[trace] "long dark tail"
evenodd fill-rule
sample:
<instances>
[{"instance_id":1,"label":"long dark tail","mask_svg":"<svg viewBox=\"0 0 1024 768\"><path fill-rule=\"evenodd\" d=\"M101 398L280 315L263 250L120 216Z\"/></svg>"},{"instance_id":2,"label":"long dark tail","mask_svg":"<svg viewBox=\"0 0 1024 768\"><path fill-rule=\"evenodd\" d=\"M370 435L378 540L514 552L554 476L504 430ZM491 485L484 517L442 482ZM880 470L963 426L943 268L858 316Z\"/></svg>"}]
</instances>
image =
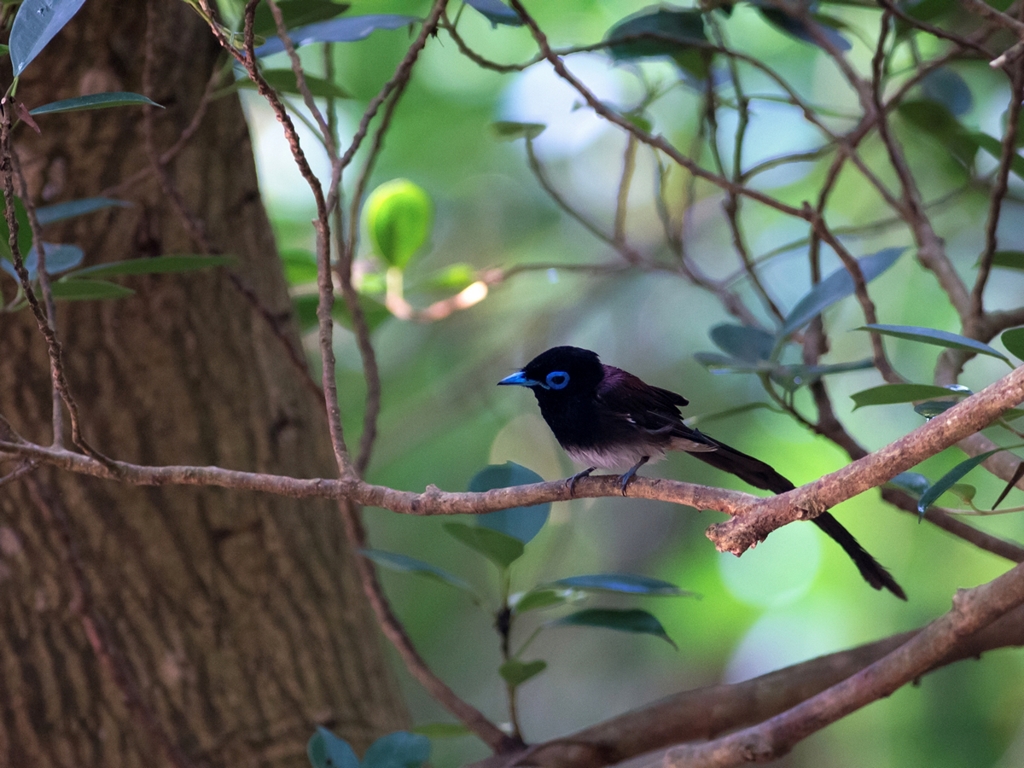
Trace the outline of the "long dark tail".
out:
<instances>
[{"instance_id":1,"label":"long dark tail","mask_svg":"<svg viewBox=\"0 0 1024 768\"><path fill-rule=\"evenodd\" d=\"M793 483L765 463L715 440L693 429L685 438L715 446L714 451L691 452L692 456L717 468L735 475L752 486L779 494L794 489ZM851 533L827 511L812 519L815 524L841 546L854 563L865 580L874 588L880 590L885 588L901 599L906 600L906 594L886 569L860 545Z\"/></svg>"}]
</instances>

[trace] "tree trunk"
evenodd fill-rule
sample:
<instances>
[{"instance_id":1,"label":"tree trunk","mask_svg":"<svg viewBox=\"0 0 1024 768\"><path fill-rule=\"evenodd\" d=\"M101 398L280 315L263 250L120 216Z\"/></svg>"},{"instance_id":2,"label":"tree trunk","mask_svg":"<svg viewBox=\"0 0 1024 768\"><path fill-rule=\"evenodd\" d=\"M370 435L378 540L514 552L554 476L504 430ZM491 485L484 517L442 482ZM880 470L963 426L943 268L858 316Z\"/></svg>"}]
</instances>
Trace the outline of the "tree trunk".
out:
<instances>
[{"instance_id":1,"label":"tree trunk","mask_svg":"<svg viewBox=\"0 0 1024 768\"><path fill-rule=\"evenodd\" d=\"M317 722L332 727L360 750L381 733L401 726L404 717L350 559L336 508L330 504L208 489L130 487L41 469L0 489L0 762L9 766L306 766L305 744ZM290 344L299 345L271 231L259 198L248 131L235 96L213 101L198 130L167 170L189 211L203 221L212 247L237 258L232 268L269 313L260 315L223 269L124 280L137 294L127 299L58 304L58 327L68 379L80 409L85 438L109 457L149 464L204 464L301 476L336 476L322 409L269 325L277 318ZM222 57L202 20L180 0L123 3L91 1L23 74L17 97L29 106L98 91L143 91L145 53L152 55L150 97L167 108L154 113L153 141L159 154L175 142L194 114L211 73ZM131 107L39 117L40 136L21 125L14 137L17 151L37 205L94 196L148 167L141 109ZM76 243L85 249L86 264L198 250L159 180L152 176L117 193L132 206L102 211L47 228L46 241ZM0 413L26 438L49 441L51 399L46 347L29 311L0 316Z\"/></svg>"}]
</instances>

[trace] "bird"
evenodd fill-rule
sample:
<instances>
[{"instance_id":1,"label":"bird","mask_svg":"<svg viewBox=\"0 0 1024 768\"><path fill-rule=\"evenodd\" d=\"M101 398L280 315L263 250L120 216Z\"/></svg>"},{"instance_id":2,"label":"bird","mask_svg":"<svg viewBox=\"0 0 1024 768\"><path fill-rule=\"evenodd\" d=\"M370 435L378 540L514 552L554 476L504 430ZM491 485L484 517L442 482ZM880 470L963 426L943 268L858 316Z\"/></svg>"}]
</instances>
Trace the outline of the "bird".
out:
<instances>
[{"instance_id":1,"label":"bird","mask_svg":"<svg viewBox=\"0 0 1024 768\"><path fill-rule=\"evenodd\" d=\"M632 374L601 362L597 352L570 346L558 346L541 353L520 370L500 380L497 385L527 387L534 392L543 417L558 442L573 461L587 468L568 479L571 496L577 481L599 468L622 471L620 488L623 495L638 469L648 462L660 460L670 451L683 451L758 488L779 494L795 489L794 484L769 465L684 424L679 408L690 402L677 393L651 385ZM812 519L815 524L842 547L869 585L878 590L885 589L905 601L907 595L888 571L869 554L840 522L827 511Z\"/></svg>"}]
</instances>

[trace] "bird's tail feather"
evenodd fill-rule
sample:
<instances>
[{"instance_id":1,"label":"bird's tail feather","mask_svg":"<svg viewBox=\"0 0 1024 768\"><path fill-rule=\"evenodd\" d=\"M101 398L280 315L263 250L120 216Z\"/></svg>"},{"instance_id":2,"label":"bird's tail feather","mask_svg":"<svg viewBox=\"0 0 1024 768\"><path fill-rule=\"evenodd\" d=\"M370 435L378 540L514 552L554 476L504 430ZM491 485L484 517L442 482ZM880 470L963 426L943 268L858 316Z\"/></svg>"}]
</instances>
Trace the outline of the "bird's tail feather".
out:
<instances>
[{"instance_id":1,"label":"bird's tail feather","mask_svg":"<svg viewBox=\"0 0 1024 768\"><path fill-rule=\"evenodd\" d=\"M794 484L766 463L717 441L697 431L685 436L691 440L699 435L699 441L715 446L717 450L705 452L691 452L692 456L719 469L733 474L752 486L779 494L794 489ZM827 511L812 519L814 523L825 533L838 543L853 561L864 579L875 589L886 589L905 601L907 595L886 569L858 543L854 536L835 518Z\"/></svg>"}]
</instances>

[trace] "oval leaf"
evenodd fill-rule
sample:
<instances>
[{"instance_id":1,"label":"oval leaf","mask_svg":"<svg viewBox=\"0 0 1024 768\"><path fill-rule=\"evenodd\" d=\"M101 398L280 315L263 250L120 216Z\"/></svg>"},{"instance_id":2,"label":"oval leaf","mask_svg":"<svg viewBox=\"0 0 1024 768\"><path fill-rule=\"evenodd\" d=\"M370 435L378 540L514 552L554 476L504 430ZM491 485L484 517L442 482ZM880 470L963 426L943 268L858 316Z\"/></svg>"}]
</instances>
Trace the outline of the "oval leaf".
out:
<instances>
[{"instance_id":1,"label":"oval leaf","mask_svg":"<svg viewBox=\"0 0 1024 768\"><path fill-rule=\"evenodd\" d=\"M502 533L487 528L459 523L445 523L442 528L457 540L488 558L503 570L508 568L511 564L523 554L524 548L523 543L517 539Z\"/></svg>"},{"instance_id":2,"label":"oval leaf","mask_svg":"<svg viewBox=\"0 0 1024 768\"><path fill-rule=\"evenodd\" d=\"M604 628L633 633L648 634L665 640L678 650L676 645L667 634L659 621L649 612L638 609L584 609L547 623L547 627L570 626L583 626Z\"/></svg>"},{"instance_id":3,"label":"oval leaf","mask_svg":"<svg viewBox=\"0 0 1024 768\"><path fill-rule=\"evenodd\" d=\"M131 275L174 273L194 271L201 269L231 265L234 261L232 256L174 255L148 258L140 258L100 264L84 268L75 272L73 277L87 276L91 278Z\"/></svg>"},{"instance_id":4,"label":"oval leaf","mask_svg":"<svg viewBox=\"0 0 1024 768\"><path fill-rule=\"evenodd\" d=\"M378 565L394 571L414 574L426 577L447 584L475 595L472 586L458 577L442 569L425 562L403 555L379 550L363 549L359 553Z\"/></svg>"},{"instance_id":5,"label":"oval leaf","mask_svg":"<svg viewBox=\"0 0 1024 768\"><path fill-rule=\"evenodd\" d=\"M134 291L118 284L99 280L75 280L64 278L51 284L51 291L55 300L95 300L123 298L133 295Z\"/></svg>"},{"instance_id":6,"label":"oval leaf","mask_svg":"<svg viewBox=\"0 0 1024 768\"><path fill-rule=\"evenodd\" d=\"M545 503L529 507L517 507L476 516L477 524L518 539L524 544L532 540L548 520L551 503ZM494 489L543 482L543 478L534 472L513 462L508 462L502 465L490 465L479 471L470 481L468 490L472 492L481 492Z\"/></svg>"},{"instance_id":7,"label":"oval leaf","mask_svg":"<svg viewBox=\"0 0 1024 768\"><path fill-rule=\"evenodd\" d=\"M856 329L874 331L885 335L943 347L968 351L997 358L1009 364L1009 360L998 351L986 344L957 334L923 327L880 324L869 324Z\"/></svg>"},{"instance_id":8,"label":"oval leaf","mask_svg":"<svg viewBox=\"0 0 1024 768\"><path fill-rule=\"evenodd\" d=\"M132 105L150 105L163 108L161 105L140 94L127 92L109 92L83 96L49 103L35 108L30 111L31 115L35 116L65 112L92 110Z\"/></svg>"},{"instance_id":9,"label":"oval leaf","mask_svg":"<svg viewBox=\"0 0 1024 768\"><path fill-rule=\"evenodd\" d=\"M496 136L501 139L508 140L515 140L521 138L533 139L540 135L547 127L544 123L535 123L504 121L492 122L492 128Z\"/></svg>"},{"instance_id":10,"label":"oval leaf","mask_svg":"<svg viewBox=\"0 0 1024 768\"><path fill-rule=\"evenodd\" d=\"M750 327L732 324L721 324L712 328L709 335L712 341L724 352L740 360L754 363L771 359L777 341L773 335L762 330Z\"/></svg>"},{"instance_id":11,"label":"oval leaf","mask_svg":"<svg viewBox=\"0 0 1024 768\"><path fill-rule=\"evenodd\" d=\"M113 207L130 207L130 203L120 200L102 197L80 199L38 208L36 212L37 218L41 226L72 218L106 208Z\"/></svg>"},{"instance_id":12,"label":"oval leaf","mask_svg":"<svg viewBox=\"0 0 1024 768\"><path fill-rule=\"evenodd\" d=\"M316 731L307 744L307 757L314 768L359 768L359 762L357 757L349 744L322 726L318 726Z\"/></svg>"},{"instance_id":13,"label":"oval leaf","mask_svg":"<svg viewBox=\"0 0 1024 768\"><path fill-rule=\"evenodd\" d=\"M694 596L695 593L686 591L671 583L657 579L638 575L626 574L594 574L570 577L551 582L550 586L586 591L608 592L649 596Z\"/></svg>"},{"instance_id":14,"label":"oval leaf","mask_svg":"<svg viewBox=\"0 0 1024 768\"><path fill-rule=\"evenodd\" d=\"M1001 334L1000 339L1009 352L1020 359L1024 360L1024 326L1007 330Z\"/></svg>"},{"instance_id":15,"label":"oval leaf","mask_svg":"<svg viewBox=\"0 0 1024 768\"><path fill-rule=\"evenodd\" d=\"M803 327L829 306L853 294L855 289L853 278L845 267L840 267L816 285L798 301L786 318L780 336L786 337ZM869 282L891 267L906 249L902 248L888 248L857 260L865 282Z\"/></svg>"},{"instance_id":16,"label":"oval leaf","mask_svg":"<svg viewBox=\"0 0 1024 768\"><path fill-rule=\"evenodd\" d=\"M389 30L397 29L418 22L418 18L410 16L390 14L370 14L329 20L307 25L290 30L290 35L295 47L320 42L352 42L364 39L378 29ZM255 49L255 56L262 57L285 51L284 45L280 38L276 36L268 39L267 42Z\"/></svg>"},{"instance_id":17,"label":"oval leaf","mask_svg":"<svg viewBox=\"0 0 1024 768\"><path fill-rule=\"evenodd\" d=\"M18 76L26 67L81 8L86 0L25 0L19 8L11 30L9 44L14 76Z\"/></svg>"},{"instance_id":18,"label":"oval leaf","mask_svg":"<svg viewBox=\"0 0 1024 768\"><path fill-rule=\"evenodd\" d=\"M656 8L643 10L628 17L611 28L605 36L605 44L611 57L616 60L630 60L651 57L669 57L686 72L698 78L704 78L708 75L711 53L706 47L707 41L702 12L695 9Z\"/></svg>"},{"instance_id":19,"label":"oval leaf","mask_svg":"<svg viewBox=\"0 0 1024 768\"><path fill-rule=\"evenodd\" d=\"M959 392L940 386L916 384L887 384L867 389L850 396L855 402L854 410L866 406L895 404L926 400L939 397L948 397L952 394L967 396L972 394L970 390L963 392Z\"/></svg>"},{"instance_id":20,"label":"oval leaf","mask_svg":"<svg viewBox=\"0 0 1024 768\"><path fill-rule=\"evenodd\" d=\"M397 731L386 735L371 744L363 756L362 768L419 768L430 758L430 743L428 738L419 734L415 734L404 731Z\"/></svg>"},{"instance_id":21,"label":"oval leaf","mask_svg":"<svg viewBox=\"0 0 1024 768\"><path fill-rule=\"evenodd\" d=\"M499 668L499 675L510 685L514 687L520 685L545 670L547 666L546 662L542 660L536 660L528 662L523 662L516 659L511 659L503 663Z\"/></svg>"},{"instance_id":22,"label":"oval leaf","mask_svg":"<svg viewBox=\"0 0 1024 768\"><path fill-rule=\"evenodd\" d=\"M514 613L521 614L531 610L537 610L564 604L570 599L572 592L568 590L561 590L539 587L510 599L510 604Z\"/></svg>"},{"instance_id":23,"label":"oval leaf","mask_svg":"<svg viewBox=\"0 0 1024 768\"><path fill-rule=\"evenodd\" d=\"M914 406L914 411L925 418L929 420L943 413L958 404L960 401L952 400L947 400L941 401L933 400L920 403Z\"/></svg>"},{"instance_id":24,"label":"oval leaf","mask_svg":"<svg viewBox=\"0 0 1024 768\"><path fill-rule=\"evenodd\" d=\"M888 481L885 485L896 487L918 497L925 493L930 485L930 481L923 474L912 472L902 472Z\"/></svg>"},{"instance_id":25,"label":"oval leaf","mask_svg":"<svg viewBox=\"0 0 1024 768\"><path fill-rule=\"evenodd\" d=\"M998 448L970 458L958 464L932 485L921 495L918 505L919 515L923 516L928 508L944 493L948 490L970 471L995 454L1007 449Z\"/></svg>"},{"instance_id":26,"label":"oval leaf","mask_svg":"<svg viewBox=\"0 0 1024 768\"><path fill-rule=\"evenodd\" d=\"M430 197L421 187L406 179L395 179L379 186L370 194L365 204L365 221L374 249L390 266L404 268L413 256L424 244L430 235L433 211Z\"/></svg>"},{"instance_id":27,"label":"oval leaf","mask_svg":"<svg viewBox=\"0 0 1024 768\"><path fill-rule=\"evenodd\" d=\"M465 0L465 4L473 8L486 17L494 27L500 24L511 26L520 26L524 23L515 11L499 0Z\"/></svg>"}]
</instances>

